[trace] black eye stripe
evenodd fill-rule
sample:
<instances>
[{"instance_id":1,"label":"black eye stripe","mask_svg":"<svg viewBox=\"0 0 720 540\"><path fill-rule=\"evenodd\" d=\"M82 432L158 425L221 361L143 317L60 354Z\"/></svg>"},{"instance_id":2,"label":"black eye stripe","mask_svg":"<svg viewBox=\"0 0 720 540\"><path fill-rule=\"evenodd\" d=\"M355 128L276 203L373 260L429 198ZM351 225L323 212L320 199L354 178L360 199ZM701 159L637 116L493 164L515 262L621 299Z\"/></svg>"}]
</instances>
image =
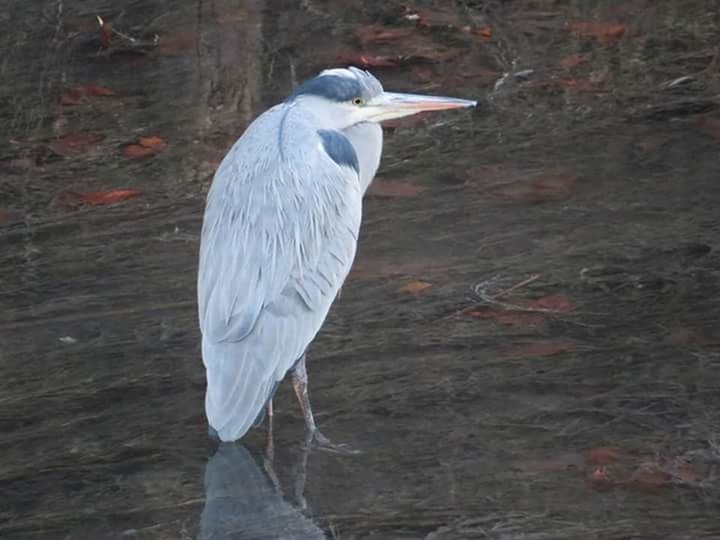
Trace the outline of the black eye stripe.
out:
<instances>
[{"instance_id":1,"label":"black eye stripe","mask_svg":"<svg viewBox=\"0 0 720 540\"><path fill-rule=\"evenodd\" d=\"M287 101L291 101L301 95L312 95L338 102L352 102L356 98L362 99L363 103L374 96L383 92L380 82L368 73L361 72L353 69L350 71L357 72L355 77L349 77L330 74L322 74L306 81L297 88L289 97Z\"/></svg>"}]
</instances>

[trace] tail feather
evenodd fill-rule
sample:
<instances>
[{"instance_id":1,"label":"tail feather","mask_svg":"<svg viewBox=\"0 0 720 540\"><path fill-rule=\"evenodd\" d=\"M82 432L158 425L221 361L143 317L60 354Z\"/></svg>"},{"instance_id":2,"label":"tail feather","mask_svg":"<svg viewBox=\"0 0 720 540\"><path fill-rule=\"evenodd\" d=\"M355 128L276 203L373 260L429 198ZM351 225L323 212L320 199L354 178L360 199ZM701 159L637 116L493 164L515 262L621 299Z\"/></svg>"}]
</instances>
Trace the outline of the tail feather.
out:
<instances>
[{"instance_id":1,"label":"tail feather","mask_svg":"<svg viewBox=\"0 0 720 540\"><path fill-rule=\"evenodd\" d=\"M252 427L254 422L262 412L272 391L276 388L279 381L275 381L271 373L267 373L252 368L257 364L247 351L239 347L237 343L213 343L203 338L202 348L203 360L206 368L207 380L207 388L205 402L207 416L210 426L216 430L221 441L231 441L239 439Z\"/></svg>"}]
</instances>

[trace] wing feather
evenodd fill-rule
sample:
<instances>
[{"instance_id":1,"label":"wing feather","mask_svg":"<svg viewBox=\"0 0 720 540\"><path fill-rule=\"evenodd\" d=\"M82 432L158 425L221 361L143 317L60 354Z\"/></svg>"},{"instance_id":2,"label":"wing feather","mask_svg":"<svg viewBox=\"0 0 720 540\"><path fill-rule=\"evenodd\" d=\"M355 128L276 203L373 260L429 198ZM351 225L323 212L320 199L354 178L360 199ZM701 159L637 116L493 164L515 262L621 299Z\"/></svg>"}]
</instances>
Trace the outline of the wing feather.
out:
<instances>
[{"instance_id":1,"label":"wing feather","mask_svg":"<svg viewBox=\"0 0 720 540\"><path fill-rule=\"evenodd\" d=\"M287 112L273 108L255 121L228 154L216 173L208 198L202 232L198 281L199 316L203 340L203 359L207 373L206 409L210 423L224 440L236 440L248 430L276 383L302 354L318 332L352 264L360 225L362 196L357 171L337 163L319 149L321 141L316 131L303 132L304 123L298 120L296 127ZM278 159L277 141L268 141L266 134L278 129L280 124L297 134L293 144L281 143L283 159Z\"/></svg>"}]
</instances>

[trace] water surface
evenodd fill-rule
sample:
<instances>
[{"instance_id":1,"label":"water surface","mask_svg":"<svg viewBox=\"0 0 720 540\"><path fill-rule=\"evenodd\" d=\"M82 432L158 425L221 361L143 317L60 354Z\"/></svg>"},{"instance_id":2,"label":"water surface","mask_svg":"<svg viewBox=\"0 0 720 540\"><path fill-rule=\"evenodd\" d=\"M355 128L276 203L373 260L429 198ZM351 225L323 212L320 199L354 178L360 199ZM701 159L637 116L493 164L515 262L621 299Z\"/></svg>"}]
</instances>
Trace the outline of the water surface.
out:
<instances>
[{"instance_id":1,"label":"water surface","mask_svg":"<svg viewBox=\"0 0 720 540\"><path fill-rule=\"evenodd\" d=\"M718 61L720 10L701 0L420 2L416 9L397 2L209 1L5 2L0 19L3 59L0 63L0 456L0 538L334 538L521 539L720 538L720 361L719 310L720 88ZM205 192L222 156L252 118L290 92L295 83L323 68L350 62L371 64L388 89L444 94L481 100L477 111L438 114L389 125L379 181L366 198L363 231L355 267L310 354L311 392L319 423L329 437L363 451L354 457L304 451L301 416L287 383L277 393L274 460L264 458L265 431L258 428L240 444L216 448L207 440L195 300L196 257ZM90 205L87 193L134 189L140 194L114 205ZM103 44L96 15L122 32Z\"/></svg>"}]
</instances>

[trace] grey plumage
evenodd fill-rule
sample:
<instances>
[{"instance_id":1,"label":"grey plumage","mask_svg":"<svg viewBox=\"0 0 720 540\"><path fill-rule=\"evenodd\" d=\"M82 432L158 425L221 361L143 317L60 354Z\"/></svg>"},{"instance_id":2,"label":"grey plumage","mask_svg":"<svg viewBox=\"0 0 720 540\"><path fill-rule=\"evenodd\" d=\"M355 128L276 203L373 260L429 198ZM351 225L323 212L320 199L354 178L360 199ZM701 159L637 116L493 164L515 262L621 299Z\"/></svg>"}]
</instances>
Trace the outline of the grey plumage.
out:
<instances>
[{"instance_id":1,"label":"grey plumage","mask_svg":"<svg viewBox=\"0 0 720 540\"><path fill-rule=\"evenodd\" d=\"M380 120L412 114L424 108L457 108L474 102L384 92L380 82L367 72L352 68L327 70L298 88L286 101L269 109L255 120L227 154L216 172L208 197L202 229L198 281L198 297L203 359L207 377L206 410L209 422L224 442L237 439L244 435L290 367L301 357L319 330L351 266L355 253L361 218L363 195L378 168L382 146Z\"/></svg>"},{"instance_id":2,"label":"grey plumage","mask_svg":"<svg viewBox=\"0 0 720 540\"><path fill-rule=\"evenodd\" d=\"M321 129L317 131L322 140L323 146L327 154L336 164L347 166L359 174L360 169L357 155L353 146L345 135L338 131Z\"/></svg>"},{"instance_id":3,"label":"grey plumage","mask_svg":"<svg viewBox=\"0 0 720 540\"><path fill-rule=\"evenodd\" d=\"M211 188L203 227L199 284L201 328L203 332L202 350L208 378L206 406L210 421L222 440L235 440L245 433L266 401L274 384L302 354L317 333L352 263L361 217L361 195L357 173L351 168L336 164L324 151L304 155L302 140L322 142L316 130L303 123L304 110L275 108L263 115L251 126L222 163ZM257 156L276 156L279 148L265 145L258 135L268 130L279 130L285 160L258 160Z\"/></svg>"}]
</instances>

